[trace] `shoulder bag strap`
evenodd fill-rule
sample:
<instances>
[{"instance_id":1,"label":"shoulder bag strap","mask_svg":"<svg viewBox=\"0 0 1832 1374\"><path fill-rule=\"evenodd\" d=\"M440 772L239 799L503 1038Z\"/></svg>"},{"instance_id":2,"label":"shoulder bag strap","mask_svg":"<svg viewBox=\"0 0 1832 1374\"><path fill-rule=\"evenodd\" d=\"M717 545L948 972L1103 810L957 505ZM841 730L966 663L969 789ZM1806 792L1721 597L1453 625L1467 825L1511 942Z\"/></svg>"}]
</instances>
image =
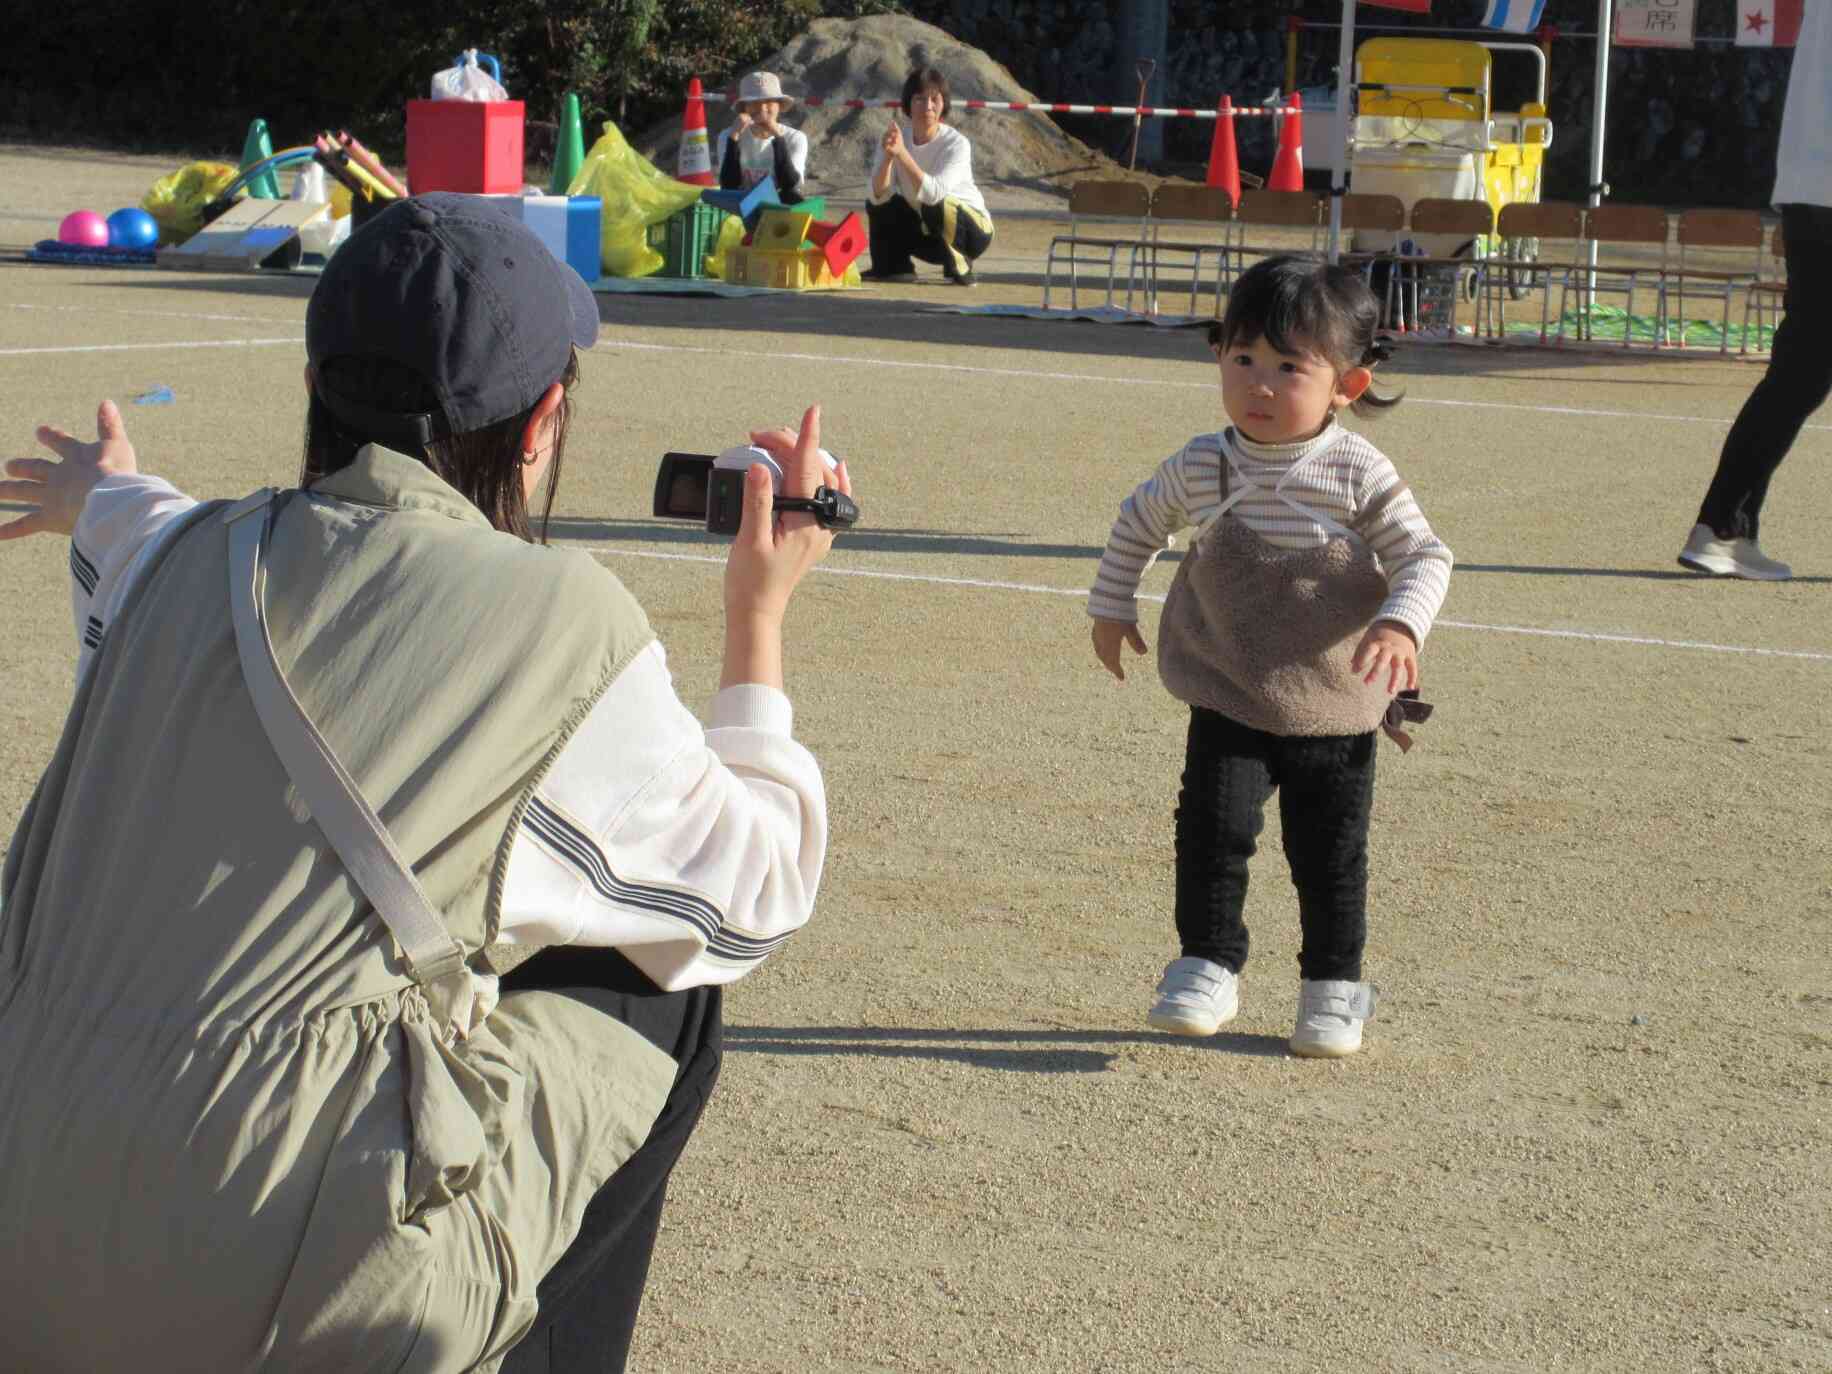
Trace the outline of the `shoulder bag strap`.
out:
<instances>
[{"instance_id":1,"label":"shoulder bag strap","mask_svg":"<svg viewBox=\"0 0 1832 1374\"><path fill-rule=\"evenodd\" d=\"M303 800L346 869L401 948L415 982L422 987L448 1041L469 1031L476 993L461 945L454 939L400 855L389 834L290 689L276 661L264 613L262 552L273 517L273 489L264 489L235 504L223 516L228 529L231 612L241 669L265 732Z\"/></svg>"}]
</instances>

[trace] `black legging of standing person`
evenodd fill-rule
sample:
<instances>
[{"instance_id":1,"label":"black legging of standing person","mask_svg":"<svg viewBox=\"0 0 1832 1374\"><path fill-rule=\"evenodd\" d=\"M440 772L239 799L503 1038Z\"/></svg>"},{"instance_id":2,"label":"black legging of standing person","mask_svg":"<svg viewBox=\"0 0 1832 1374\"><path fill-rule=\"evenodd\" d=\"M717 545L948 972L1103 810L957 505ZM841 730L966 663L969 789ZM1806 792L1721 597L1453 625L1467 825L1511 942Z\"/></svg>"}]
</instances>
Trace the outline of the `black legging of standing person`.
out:
<instances>
[{"instance_id":1,"label":"black legging of standing person","mask_svg":"<svg viewBox=\"0 0 1832 1374\"><path fill-rule=\"evenodd\" d=\"M1696 519L1721 538L1758 538L1759 517L1771 479L1809 416L1832 394L1832 350L1816 331L1828 310L1832 310L1832 208L1800 204L1781 206L1787 276L1784 317L1776 330L1767 371L1745 403L1726 440L1714 476Z\"/></svg>"},{"instance_id":2,"label":"black legging of standing person","mask_svg":"<svg viewBox=\"0 0 1832 1374\"><path fill-rule=\"evenodd\" d=\"M606 948L553 947L511 971L500 983L503 994L540 989L574 997L628 1025L676 1060L676 1082L645 1142L602 1186L587 1205L577 1237L537 1287L538 1314L529 1332L507 1353L500 1374L616 1374L624 1370L658 1232L668 1179L692 1132L717 1079L722 1053L722 991L717 985L664 993L621 954Z\"/></svg>"},{"instance_id":3,"label":"black legging of standing person","mask_svg":"<svg viewBox=\"0 0 1832 1374\"><path fill-rule=\"evenodd\" d=\"M901 195L892 195L885 203L867 203L869 245L873 273L897 275L913 271L913 258L942 266L950 278L969 274L972 262L985 253L992 240L991 218L953 198L922 206L920 213Z\"/></svg>"},{"instance_id":4,"label":"black legging of standing person","mask_svg":"<svg viewBox=\"0 0 1832 1374\"><path fill-rule=\"evenodd\" d=\"M1375 768L1375 733L1341 736L1283 736L1257 730L1203 707L1192 707L1184 772L1175 821L1175 918L1183 956L1209 959L1237 973L1246 961L1250 941L1244 917L1249 861L1256 851L1266 803L1276 789L1279 794L1283 844L1299 903L1301 929L1300 978L1307 980L1360 980L1366 939L1367 845Z\"/></svg>"}]
</instances>

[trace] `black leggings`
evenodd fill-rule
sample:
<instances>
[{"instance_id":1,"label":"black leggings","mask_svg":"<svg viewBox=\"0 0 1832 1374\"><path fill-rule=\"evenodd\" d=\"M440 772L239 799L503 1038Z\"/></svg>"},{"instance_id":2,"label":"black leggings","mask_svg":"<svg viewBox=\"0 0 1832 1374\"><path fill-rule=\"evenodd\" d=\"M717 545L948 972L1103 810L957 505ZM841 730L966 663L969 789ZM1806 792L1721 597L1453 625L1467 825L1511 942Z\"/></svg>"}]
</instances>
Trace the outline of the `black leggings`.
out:
<instances>
[{"instance_id":1,"label":"black leggings","mask_svg":"<svg viewBox=\"0 0 1832 1374\"><path fill-rule=\"evenodd\" d=\"M539 1313L531 1329L505 1357L501 1374L599 1374L624 1370L660 1220L668 1178L698 1120L718 1074L721 1055L721 989L709 986L665 994L615 950L556 946L519 966L502 980L502 991L590 989L589 1004L622 1020L676 1060L676 1083L644 1144L608 1179L586 1206L579 1235L537 1287Z\"/></svg>"},{"instance_id":2,"label":"black leggings","mask_svg":"<svg viewBox=\"0 0 1832 1374\"><path fill-rule=\"evenodd\" d=\"M958 276L970 271L972 261L983 255L992 242L991 220L954 200L923 206L919 214L901 195L893 195L886 203L867 203L868 235L873 272L898 274L913 271L913 258L942 266L949 276Z\"/></svg>"},{"instance_id":3,"label":"black leggings","mask_svg":"<svg viewBox=\"0 0 1832 1374\"><path fill-rule=\"evenodd\" d=\"M1375 734L1315 737L1281 736L1255 730L1213 711L1192 706L1184 773L1176 816L1176 923L1183 955L1209 959L1237 972L1245 963L1250 942L1244 916L1249 860L1256 851L1266 800L1278 789L1284 848L1299 899L1302 939L1299 961L1301 978L1359 980L1366 937L1367 843L1375 767Z\"/></svg>"},{"instance_id":4,"label":"black leggings","mask_svg":"<svg viewBox=\"0 0 1832 1374\"><path fill-rule=\"evenodd\" d=\"M1760 513L1772 477L1809 416L1832 394L1832 353L1815 331L1832 304L1832 208L1792 204L1782 207L1787 275L1784 317L1775 333L1768 370L1746 401L1725 442L1716 471L1696 519L1708 526L1721 538L1758 538Z\"/></svg>"}]
</instances>

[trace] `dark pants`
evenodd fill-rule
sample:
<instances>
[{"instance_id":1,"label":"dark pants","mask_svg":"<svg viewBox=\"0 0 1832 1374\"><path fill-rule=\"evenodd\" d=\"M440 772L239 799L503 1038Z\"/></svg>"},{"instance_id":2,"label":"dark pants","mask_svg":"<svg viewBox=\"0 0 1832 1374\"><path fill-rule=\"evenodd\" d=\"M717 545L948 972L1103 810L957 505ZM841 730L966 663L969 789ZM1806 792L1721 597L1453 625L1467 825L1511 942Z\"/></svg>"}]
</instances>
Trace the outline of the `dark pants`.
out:
<instances>
[{"instance_id":1,"label":"dark pants","mask_svg":"<svg viewBox=\"0 0 1832 1374\"><path fill-rule=\"evenodd\" d=\"M1784 317L1775 333L1767 371L1745 403L1726 440L1716 472L1696 518L1722 538L1758 538L1760 511L1771 479L1809 416L1832 394L1832 352L1817 332L1827 311L1832 309L1832 208L1805 205L1782 206L1787 278Z\"/></svg>"},{"instance_id":2,"label":"dark pants","mask_svg":"<svg viewBox=\"0 0 1832 1374\"><path fill-rule=\"evenodd\" d=\"M900 194L881 204L868 203L867 210L870 255L874 272L899 274L913 271L913 258L942 266L947 274L954 277L970 270L971 262L983 254L992 242L989 218L984 220L953 202L923 206L919 214Z\"/></svg>"},{"instance_id":3,"label":"dark pants","mask_svg":"<svg viewBox=\"0 0 1832 1374\"><path fill-rule=\"evenodd\" d=\"M1246 962L1250 938L1243 918L1249 863L1262 828L1264 806L1275 789L1279 792L1284 847L1299 900L1302 937L1299 965L1302 979L1359 979L1366 936L1367 842L1375 767L1375 734L1317 737L1279 736L1252 729L1212 711L1192 706L1183 779L1176 816L1176 923L1184 955L1209 959L1237 972Z\"/></svg>"},{"instance_id":4,"label":"dark pants","mask_svg":"<svg viewBox=\"0 0 1832 1374\"><path fill-rule=\"evenodd\" d=\"M612 950L560 947L545 951L504 977L501 990L590 991L582 999L629 1025L677 1061L676 1083L646 1142L606 1181L587 1206L578 1236L537 1288L539 1313L531 1329L506 1357L501 1374L577 1374L623 1371L658 1231L668 1177L696 1124L718 1074L721 1054L721 990L715 986L665 994L621 955Z\"/></svg>"}]
</instances>

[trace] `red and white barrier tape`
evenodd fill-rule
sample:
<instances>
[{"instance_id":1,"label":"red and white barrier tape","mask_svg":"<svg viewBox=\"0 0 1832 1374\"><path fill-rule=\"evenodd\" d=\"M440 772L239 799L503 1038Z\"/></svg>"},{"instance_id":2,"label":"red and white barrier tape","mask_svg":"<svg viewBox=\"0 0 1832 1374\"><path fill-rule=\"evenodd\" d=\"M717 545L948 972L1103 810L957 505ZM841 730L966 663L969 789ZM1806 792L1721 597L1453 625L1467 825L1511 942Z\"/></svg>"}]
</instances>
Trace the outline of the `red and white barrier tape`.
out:
<instances>
[{"instance_id":1,"label":"red and white barrier tape","mask_svg":"<svg viewBox=\"0 0 1832 1374\"><path fill-rule=\"evenodd\" d=\"M974 100L954 100L955 108L986 110L1175 118L1216 119L1219 112L1214 109L1179 107L1139 107ZM901 100L892 98L884 100L833 100L813 99L797 100L798 105L812 108L885 109L901 109ZM1235 116L1275 116L1298 112L1296 107L1234 107L1229 113ZM707 102L726 103L733 99L725 93L709 93L702 97Z\"/></svg>"}]
</instances>

